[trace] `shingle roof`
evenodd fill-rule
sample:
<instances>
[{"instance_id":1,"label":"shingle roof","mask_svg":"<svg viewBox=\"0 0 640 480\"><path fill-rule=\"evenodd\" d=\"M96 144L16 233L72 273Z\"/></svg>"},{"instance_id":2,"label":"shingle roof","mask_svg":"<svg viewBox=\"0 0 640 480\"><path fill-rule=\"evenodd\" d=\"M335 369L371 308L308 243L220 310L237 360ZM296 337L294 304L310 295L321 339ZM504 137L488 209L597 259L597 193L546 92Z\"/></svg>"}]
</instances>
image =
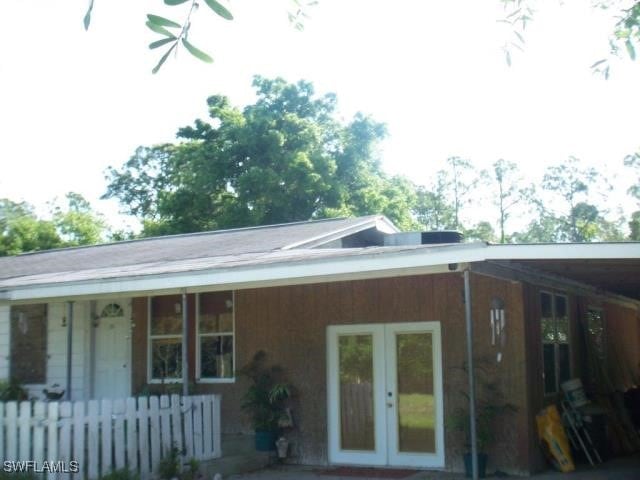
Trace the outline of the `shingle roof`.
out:
<instances>
[{"instance_id":1,"label":"shingle roof","mask_svg":"<svg viewBox=\"0 0 640 480\"><path fill-rule=\"evenodd\" d=\"M56 274L104 269L134 269L138 266L186 261L213 257L238 256L275 251L292 246L304 247L305 243L338 234L342 232L351 233L373 227L383 216L366 216L368 217L332 219L208 232L159 237L82 247L59 249L0 258L0 279L4 285L11 284L10 279L20 277L43 276L53 278Z\"/></svg>"}]
</instances>

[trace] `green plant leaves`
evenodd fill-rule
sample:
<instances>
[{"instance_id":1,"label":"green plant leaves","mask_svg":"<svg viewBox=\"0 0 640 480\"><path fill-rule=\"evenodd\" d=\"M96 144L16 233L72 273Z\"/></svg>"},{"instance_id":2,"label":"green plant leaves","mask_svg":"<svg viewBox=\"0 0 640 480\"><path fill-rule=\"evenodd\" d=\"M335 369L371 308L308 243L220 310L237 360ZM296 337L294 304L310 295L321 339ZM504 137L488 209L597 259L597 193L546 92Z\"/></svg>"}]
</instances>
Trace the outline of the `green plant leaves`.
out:
<instances>
[{"instance_id":1,"label":"green plant leaves","mask_svg":"<svg viewBox=\"0 0 640 480\"><path fill-rule=\"evenodd\" d=\"M200 50L193 45L186 39L182 37L182 43L187 50L195 57L206 63L212 63L214 59L204 52Z\"/></svg>"},{"instance_id":2,"label":"green plant leaves","mask_svg":"<svg viewBox=\"0 0 640 480\"><path fill-rule=\"evenodd\" d=\"M164 2L166 5L173 6L179 5L185 3L190 0L164 0Z\"/></svg>"},{"instance_id":3,"label":"green plant leaves","mask_svg":"<svg viewBox=\"0 0 640 480\"><path fill-rule=\"evenodd\" d=\"M176 36L165 28L150 21L146 21L146 26L153 31L167 37L176 38Z\"/></svg>"},{"instance_id":4,"label":"green plant leaves","mask_svg":"<svg viewBox=\"0 0 640 480\"><path fill-rule=\"evenodd\" d=\"M164 26L174 28L181 28L182 26L176 22L160 16L149 14L147 16L149 22L159 26Z\"/></svg>"},{"instance_id":5,"label":"green plant leaves","mask_svg":"<svg viewBox=\"0 0 640 480\"><path fill-rule=\"evenodd\" d=\"M91 20L91 15L93 8L94 4L94 0L90 0L89 3L88 8L85 14L83 21L85 30L88 30Z\"/></svg>"},{"instance_id":6,"label":"green plant leaves","mask_svg":"<svg viewBox=\"0 0 640 480\"><path fill-rule=\"evenodd\" d=\"M155 41L149 44L149 49L153 49L158 48L168 43L176 41L175 36L174 38L168 37L170 38L166 38L159 40Z\"/></svg>"},{"instance_id":7,"label":"green plant leaves","mask_svg":"<svg viewBox=\"0 0 640 480\"><path fill-rule=\"evenodd\" d=\"M176 48L177 44L177 42L175 42L169 49L161 58L157 65L153 68L152 73L156 74L164 63L172 51Z\"/></svg>"},{"instance_id":8,"label":"green plant leaves","mask_svg":"<svg viewBox=\"0 0 640 480\"><path fill-rule=\"evenodd\" d=\"M628 37L625 42L625 45L630 59L634 61L636 58L636 54L634 46L632 40Z\"/></svg>"},{"instance_id":9,"label":"green plant leaves","mask_svg":"<svg viewBox=\"0 0 640 480\"><path fill-rule=\"evenodd\" d=\"M205 0L205 3L218 15L228 20L233 20L233 15L220 3L216 0Z\"/></svg>"}]
</instances>

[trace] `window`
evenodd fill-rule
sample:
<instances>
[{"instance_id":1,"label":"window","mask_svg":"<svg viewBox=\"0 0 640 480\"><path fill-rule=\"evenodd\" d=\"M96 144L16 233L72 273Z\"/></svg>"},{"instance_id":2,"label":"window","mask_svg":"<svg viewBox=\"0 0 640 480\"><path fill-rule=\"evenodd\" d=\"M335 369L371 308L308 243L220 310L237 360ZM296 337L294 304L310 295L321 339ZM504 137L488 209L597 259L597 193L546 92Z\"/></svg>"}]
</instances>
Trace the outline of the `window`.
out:
<instances>
[{"instance_id":1,"label":"window","mask_svg":"<svg viewBox=\"0 0 640 480\"><path fill-rule=\"evenodd\" d=\"M47 352L47 304L36 304L32 305L11 306L10 376L25 384L46 384Z\"/></svg>"},{"instance_id":2,"label":"window","mask_svg":"<svg viewBox=\"0 0 640 480\"><path fill-rule=\"evenodd\" d=\"M197 376L202 381L233 381L234 375L234 305L233 292L210 292L199 294L197 302Z\"/></svg>"},{"instance_id":3,"label":"window","mask_svg":"<svg viewBox=\"0 0 640 480\"><path fill-rule=\"evenodd\" d=\"M101 318L122 317L124 316L124 312L121 306L115 303L111 303L104 307L100 316Z\"/></svg>"},{"instance_id":4,"label":"window","mask_svg":"<svg viewBox=\"0 0 640 480\"><path fill-rule=\"evenodd\" d=\"M165 381L180 381L182 374L182 300L180 295L150 297L149 302L149 363L148 374L150 382Z\"/></svg>"},{"instance_id":5,"label":"window","mask_svg":"<svg viewBox=\"0 0 640 480\"><path fill-rule=\"evenodd\" d=\"M540 297L541 322L543 355L543 365L544 391L545 395L554 394L560 391L560 385L571 378L570 358L568 301L566 296L547 292L541 292Z\"/></svg>"},{"instance_id":6,"label":"window","mask_svg":"<svg viewBox=\"0 0 640 480\"><path fill-rule=\"evenodd\" d=\"M605 323L602 309L593 307L588 307L586 317L586 326L591 340L590 344L593 348L594 352L599 360L604 361L606 356L606 350Z\"/></svg>"}]
</instances>

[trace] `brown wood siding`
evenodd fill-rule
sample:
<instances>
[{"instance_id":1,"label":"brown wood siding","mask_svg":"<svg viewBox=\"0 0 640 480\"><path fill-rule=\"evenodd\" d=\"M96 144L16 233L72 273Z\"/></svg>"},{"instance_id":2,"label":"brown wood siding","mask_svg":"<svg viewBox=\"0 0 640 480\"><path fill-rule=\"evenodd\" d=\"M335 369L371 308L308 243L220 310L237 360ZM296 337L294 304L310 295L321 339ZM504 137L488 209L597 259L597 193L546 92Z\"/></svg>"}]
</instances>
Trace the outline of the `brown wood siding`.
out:
<instances>
[{"instance_id":1,"label":"brown wood siding","mask_svg":"<svg viewBox=\"0 0 640 480\"><path fill-rule=\"evenodd\" d=\"M293 413L296 427L293 437L293 461L306 464L323 464L327 462L326 326L347 324L433 321L441 322L443 362L445 419L459 406L465 406L466 376L460 374L466 353L466 342L463 295L463 279L460 273L328 283L235 291L235 342L237 367L245 365L257 350L265 350L271 363L279 364L285 368L289 379L299 393ZM530 454L530 438L527 432L528 401L526 391L524 327L521 283L472 274L472 294L476 356L494 358L498 350L490 345L489 311L491 299L497 295L505 300L507 320L507 344L503 352L503 360L496 368L498 381L511 402L517 405L519 411L510 420L500 425L498 441L490 451L492 468L515 472L527 472ZM197 392L214 392L223 394L222 408L223 428L226 433L248 432L252 429L238 407L247 384L242 378L231 384L197 384ZM146 389L146 299L134 299L133 306L135 323L134 336L134 393ZM460 470L462 466L461 454L465 449L460 433L445 428L446 461L448 469ZM195 359L192 354L189 359L192 366ZM194 345L195 339L191 335L190 344Z\"/></svg>"},{"instance_id":2,"label":"brown wood siding","mask_svg":"<svg viewBox=\"0 0 640 480\"><path fill-rule=\"evenodd\" d=\"M605 322L606 350L607 367L613 381L613 386L619 391L625 391L640 384L640 318L637 310L610 303L604 303L603 308Z\"/></svg>"}]
</instances>

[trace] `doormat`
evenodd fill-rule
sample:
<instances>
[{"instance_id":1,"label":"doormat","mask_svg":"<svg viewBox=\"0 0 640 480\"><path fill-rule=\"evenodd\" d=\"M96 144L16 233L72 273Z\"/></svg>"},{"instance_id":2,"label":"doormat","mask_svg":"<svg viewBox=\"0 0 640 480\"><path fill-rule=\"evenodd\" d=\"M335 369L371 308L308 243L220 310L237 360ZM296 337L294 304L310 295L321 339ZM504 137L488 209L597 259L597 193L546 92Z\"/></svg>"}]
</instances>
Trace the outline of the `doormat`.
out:
<instances>
[{"instance_id":1,"label":"doormat","mask_svg":"<svg viewBox=\"0 0 640 480\"><path fill-rule=\"evenodd\" d=\"M338 467L328 469L315 471L316 474L327 476L353 477L368 478L391 479L402 479L413 475L419 472L418 470L398 469L372 468L348 467Z\"/></svg>"}]
</instances>

